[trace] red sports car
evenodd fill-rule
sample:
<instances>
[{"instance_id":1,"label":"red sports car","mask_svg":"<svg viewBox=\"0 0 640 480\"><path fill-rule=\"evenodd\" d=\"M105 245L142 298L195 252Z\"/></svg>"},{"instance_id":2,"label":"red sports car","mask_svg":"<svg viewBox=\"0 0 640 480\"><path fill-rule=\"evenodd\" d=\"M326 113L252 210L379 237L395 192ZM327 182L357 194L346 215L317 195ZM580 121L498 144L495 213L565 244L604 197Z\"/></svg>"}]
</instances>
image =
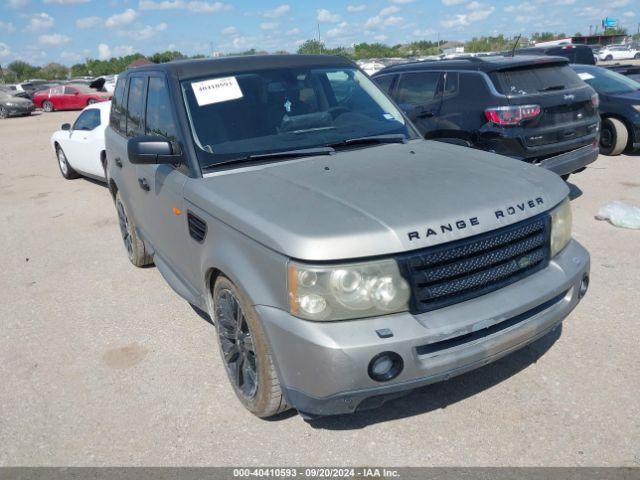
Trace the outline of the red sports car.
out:
<instances>
[{"instance_id":1,"label":"red sports car","mask_svg":"<svg viewBox=\"0 0 640 480\"><path fill-rule=\"evenodd\" d=\"M33 102L37 108L41 108L46 112L50 112L56 110L80 110L93 103L111 100L112 95L108 93L99 92L85 85L70 84L52 87L46 90L36 92L33 98Z\"/></svg>"}]
</instances>

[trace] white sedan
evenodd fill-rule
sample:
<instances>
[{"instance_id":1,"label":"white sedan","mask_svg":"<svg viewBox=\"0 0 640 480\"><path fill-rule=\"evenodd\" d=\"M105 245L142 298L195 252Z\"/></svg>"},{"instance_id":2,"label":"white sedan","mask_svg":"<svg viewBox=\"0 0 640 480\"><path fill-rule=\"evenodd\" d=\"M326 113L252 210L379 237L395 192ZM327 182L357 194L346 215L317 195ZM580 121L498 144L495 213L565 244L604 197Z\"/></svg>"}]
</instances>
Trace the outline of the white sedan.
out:
<instances>
[{"instance_id":1,"label":"white sedan","mask_svg":"<svg viewBox=\"0 0 640 480\"><path fill-rule=\"evenodd\" d=\"M57 158L61 173L65 179L74 179L80 176L86 176L106 182L105 130L109 120L111 101L92 104L84 109L73 124L63 124L60 130L56 131L51 138L51 143Z\"/></svg>"},{"instance_id":2,"label":"white sedan","mask_svg":"<svg viewBox=\"0 0 640 480\"><path fill-rule=\"evenodd\" d=\"M611 46L604 47L599 51L597 56L599 60L603 61L620 60L640 59L640 50L634 48L630 45L617 45Z\"/></svg>"}]
</instances>

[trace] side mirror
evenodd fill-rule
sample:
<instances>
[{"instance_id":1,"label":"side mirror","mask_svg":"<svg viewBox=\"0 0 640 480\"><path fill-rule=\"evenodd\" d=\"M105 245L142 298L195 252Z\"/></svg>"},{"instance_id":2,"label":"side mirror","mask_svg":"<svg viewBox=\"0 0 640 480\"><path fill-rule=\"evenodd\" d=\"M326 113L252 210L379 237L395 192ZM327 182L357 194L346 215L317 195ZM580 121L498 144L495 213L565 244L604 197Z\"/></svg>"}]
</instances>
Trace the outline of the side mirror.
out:
<instances>
[{"instance_id":1,"label":"side mirror","mask_svg":"<svg viewBox=\"0 0 640 480\"><path fill-rule=\"evenodd\" d=\"M183 157L179 152L175 152L171 143L166 138L158 136L138 136L128 140L127 148L129 161L133 164L175 164L180 162Z\"/></svg>"},{"instance_id":2,"label":"side mirror","mask_svg":"<svg viewBox=\"0 0 640 480\"><path fill-rule=\"evenodd\" d=\"M71 129L71 124L67 123L65 123L61 125L61 130L66 131L70 131Z\"/></svg>"}]
</instances>

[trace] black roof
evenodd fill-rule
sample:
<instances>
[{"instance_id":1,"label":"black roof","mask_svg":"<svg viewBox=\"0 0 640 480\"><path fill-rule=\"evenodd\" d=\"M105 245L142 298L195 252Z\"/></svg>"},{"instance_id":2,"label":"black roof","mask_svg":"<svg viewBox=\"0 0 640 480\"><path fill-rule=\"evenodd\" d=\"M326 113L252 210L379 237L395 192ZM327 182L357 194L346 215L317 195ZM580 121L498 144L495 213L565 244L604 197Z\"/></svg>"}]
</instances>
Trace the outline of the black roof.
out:
<instances>
[{"instance_id":1,"label":"black roof","mask_svg":"<svg viewBox=\"0 0 640 480\"><path fill-rule=\"evenodd\" d=\"M176 76L180 80L201 77L210 75L233 74L251 71L284 68L321 67L355 67L354 63L342 56L318 55L303 55L292 54L288 55L260 55L234 56L215 58L179 60L166 63L146 65L127 70L124 75L133 73L149 71L162 71L170 75Z\"/></svg>"},{"instance_id":2,"label":"black roof","mask_svg":"<svg viewBox=\"0 0 640 480\"><path fill-rule=\"evenodd\" d=\"M471 70L489 72L525 67L531 65L568 63L568 59L562 57L544 56L533 56L519 55L514 57L494 55L495 56L473 57L464 57L455 59L412 62L390 66L377 72L374 76L382 74L392 73L406 71L425 70Z\"/></svg>"}]
</instances>

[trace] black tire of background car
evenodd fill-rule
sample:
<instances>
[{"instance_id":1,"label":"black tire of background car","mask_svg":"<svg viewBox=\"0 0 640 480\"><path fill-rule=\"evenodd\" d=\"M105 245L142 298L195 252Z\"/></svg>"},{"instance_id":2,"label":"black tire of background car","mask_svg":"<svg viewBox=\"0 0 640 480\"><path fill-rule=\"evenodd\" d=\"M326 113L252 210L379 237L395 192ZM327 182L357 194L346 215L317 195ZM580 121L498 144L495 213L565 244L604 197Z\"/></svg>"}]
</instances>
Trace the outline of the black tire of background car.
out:
<instances>
[{"instance_id":1,"label":"black tire of background car","mask_svg":"<svg viewBox=\"0 0 640 480\"><path fill-rule=\"evenodd\" d=\"M98 102L94 99L88 99L87 104L87 106L97 103Z\"/></svg>"},{"instance_id":2,"label":"black tire of background car","mask_svg":"<svg viewBox=\"0 0 640 480\"><path fill-rule=\"evenodd\" d=\"M131 252L127 250L128 258L134 266L141 267L153 264L153 258L147 251L143 241L139 238L135 224L129 215L127 208L123 201L119 192L117 192L115 202L117 213L121 223L124 219L128 224L128 232L131 244ZM125 219L120 218L119 206L121 206ZM122 229L122 223L121 225L121 231L123 234L123 241L125 241L125 249L126 247L126 243Z\"/></svg>"},{"instance_id":3,"label":"black tire of background car","mask_svg":"<svg viewBox=\"0 0 640 480\"><path fill-rule=\"evenodd\" d=\"M53 112L54 110L53 104L50 101L46 100L44 102L43 100L42 107L43 111L48 112Z\"/></svg>"},{"instance_id":4,"label":"black tire of background car","mask_svg":"<svg viewBox=\"0 0 640 480\"><path fill-rule=\"evenodd\" d=\"M612 55L608 55L605 57L605 61L609 61L613 60L613 56Z\"/></svg>"},{"instance_id":5,"label":"black tire of background car","mask_svg":"<svg viewBox=\"0 0 640 480\"><path fill-rule=\"evenodd\" d=\"M640 60L640 53L636 53L634 57L634 59L638 60L639 58Z\"/></svg>"},{"instance_id":6,"label":"black tire of background car","mask_svg":"<svg viewBox=\"0 0 640 480\"><path fill-rule=\"evenodd\" d=\"M72 168L67 159L66 155L63 150L59 145L56 149L56 159L61 173L64 178L68 180L76 179L81 176ZM61 164L63 162L64 162L66 166L66 173Z\"/></svg>"},{"instance_id":7,"label":"black tire of background car","mask_svg":"<svg viewBox=\"0 0 640 480\"><path fill-rule=\"evenodd\" d=\"M3 119L8 117L8 112L5 106L0 106L0 119Z\"/></svg>"},{"instance_id":8,"label":"black tire of background car","mask_svg":"<svg viewBox=\"0 0 640 480\"><path fill-rule=\"evenodd\" d=\"M222 292L230 292L236 300L244 315L252 339L256 362L257 384L257 390L250 399L240 390L235 381L224 357L221 344L220 335L217 335L220 353L226 373L237 397L247 410L259 417L264 418L276 415L289 409L282 394L278 377L274 366L261 322L248 297L226 277L221 274L216 280L213 290L213 311L211 316L217 329L221 328L218 321L219 315L217 309L217 302L220 298Z\"/></svg>"},{"instance_id":9,"label":"black tire of background car","mask_svg":"<svg viewBox=\"0 0 640 480\"><path fill-rule=\"evenodd\" d=\"M625 149L628 143L629 133L623 122L615 118L608 117L602 120L602 127L600 145L600 153L609 156L615 156L621 154Z\"/></svg>"}]
</instances>

